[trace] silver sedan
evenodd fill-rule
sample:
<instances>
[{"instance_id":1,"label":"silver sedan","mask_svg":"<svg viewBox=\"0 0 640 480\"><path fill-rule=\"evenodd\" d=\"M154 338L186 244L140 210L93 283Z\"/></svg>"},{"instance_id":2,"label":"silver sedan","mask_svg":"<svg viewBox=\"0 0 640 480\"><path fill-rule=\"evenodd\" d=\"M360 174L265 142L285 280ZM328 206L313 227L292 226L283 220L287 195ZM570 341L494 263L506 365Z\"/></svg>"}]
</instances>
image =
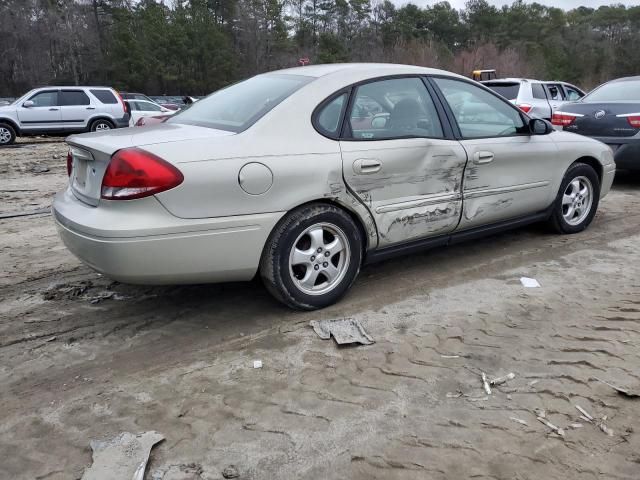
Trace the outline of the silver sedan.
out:
<instances>
[{"instance_id":1,"label":"silver sedan","mask_svg":"<svg viewBox=\"0 0 640 480\"><path fill-rule=\"evenodd\" d=\"M316 309L332 304L348 291L363 263L468 239L533 222L546 221L559 233L577 233L590 225L600 200L609 191L615 170L611 149L599 142L569 133L555 131L545 120L531 119L507 101L478 83L448 72L412 66L377 64L337 64L300 67L259 75L212 94L157 126L69 136L69 187L56 196L52 211L61 237L69 249L90 267L121 282L149 284L199 283L250 280L259 272L268 290L284 304L300 309Z\"/></svg>"}]
</instances>

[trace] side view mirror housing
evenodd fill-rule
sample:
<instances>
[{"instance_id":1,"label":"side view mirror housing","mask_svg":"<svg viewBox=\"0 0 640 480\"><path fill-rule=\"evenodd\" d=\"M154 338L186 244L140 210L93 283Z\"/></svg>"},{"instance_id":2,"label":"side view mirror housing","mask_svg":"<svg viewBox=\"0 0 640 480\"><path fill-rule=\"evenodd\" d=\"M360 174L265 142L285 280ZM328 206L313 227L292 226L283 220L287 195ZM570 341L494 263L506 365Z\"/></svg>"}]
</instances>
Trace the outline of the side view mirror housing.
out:
<instances>
[{"instance_id":1,"label":"side view mirror housing","mask_svg":"<svg viewBox=\"0 0 640 480\"><path fill-rule=\"evenodd\" d=\"M529 126L531 133L535 135L545 135L550 133L554 131L553 125L549 122L545 120L536 118L530 120Z\"/></svg>"},{"instance_id":2,"label":"side view mirror housing","mask_svg":"<svg viewBox=\"0 0 640 480\"><path fill-rule=\"evenodd\" d=\"M33 101L32 100L28 100L23 103L23 107L28 108L33 107L35 105Z\"/></svg>"}]
</instances>

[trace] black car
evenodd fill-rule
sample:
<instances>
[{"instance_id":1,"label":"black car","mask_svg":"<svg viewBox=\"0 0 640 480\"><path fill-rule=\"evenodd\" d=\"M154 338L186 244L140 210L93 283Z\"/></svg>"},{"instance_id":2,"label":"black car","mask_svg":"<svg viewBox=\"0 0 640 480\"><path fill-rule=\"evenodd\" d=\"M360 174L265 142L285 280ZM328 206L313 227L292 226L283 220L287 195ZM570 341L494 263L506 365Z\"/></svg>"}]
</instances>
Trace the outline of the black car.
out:
<instances>
[{"instance_id":1,"label":"black car","mask_svg":"<svg viewBox=\"0 0 640 480\"><path fill-rule=\"evenodd\" d=\"M566 131L588 136L603 142L613 149L617 169L640 170L640 76L616 79L601 85L577 102L561 104L552 116L552 124L562 127Z\"/></svg>"}]
</instances>

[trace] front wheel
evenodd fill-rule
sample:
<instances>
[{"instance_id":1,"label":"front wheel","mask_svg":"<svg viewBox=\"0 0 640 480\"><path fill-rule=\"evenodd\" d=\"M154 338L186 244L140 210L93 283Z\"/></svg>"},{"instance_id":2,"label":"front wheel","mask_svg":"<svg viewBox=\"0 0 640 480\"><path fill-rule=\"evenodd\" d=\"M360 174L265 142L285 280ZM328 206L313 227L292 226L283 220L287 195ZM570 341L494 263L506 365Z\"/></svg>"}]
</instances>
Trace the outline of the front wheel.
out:
<instances>
[{"instance_id":1,"label":"front wheel","mask_svg":"<svg viewBox=\"0 0 640 480\"><path fill-rule=\"evenodd\" d=\"M314 204L292 211L277 225L267 242L261 259L260 272L266 287L275 298L292 308L303 310L313 310L325 307L334 303L346 293L358 274L362 258L362 240L360 230L351 217L344 211L332 205Z\"/></svg>"},{"instance_id":2,"label":"front wheel","mask_svg":"<svg viewBox=\"0 0 640 480\"><path fill-rule=\"evenodd\" d=\"M564 177L557 197L555 202L550 220L550 224L556 232L564 234L578 233L588 227L595 215L599 203L600 189L599 177L591 165L577 162L570 166Z\"/></svg>"},{"instance_id":3,"label":"front wheel","mask_svg":"<svg viewBox=\"0 0 640 480\"><path fill-rule=\"evenodd\" d=\"M8 124L4 123L0 123L0 146L9 145L15 142L16 137L16 133L12 126Z\"/></svg>"}]
</instances>

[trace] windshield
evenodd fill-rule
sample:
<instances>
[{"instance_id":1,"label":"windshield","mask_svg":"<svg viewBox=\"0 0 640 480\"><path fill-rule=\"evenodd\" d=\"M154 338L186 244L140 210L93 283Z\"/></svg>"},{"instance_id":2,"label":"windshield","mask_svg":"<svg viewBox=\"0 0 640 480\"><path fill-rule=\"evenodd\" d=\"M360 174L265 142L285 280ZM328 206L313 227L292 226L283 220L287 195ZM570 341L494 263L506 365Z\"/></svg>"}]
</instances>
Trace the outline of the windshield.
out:
<instances>
[{"instance_id":1,"label":"windshield","mask_svg":"<svg viewBox=\"0 0 640 480\"><path fill-rule=\"evenodd\" d=\"M167 123L174 123L189 124L236 132L240 132L248 128L273 108L300 88L314 79L311 77L282 74L266 74L253 77L213 93L207 97L192 104L186 109L174 115Z\"/></svg>"},{"instance_id":2,"label":"windshield","mask_svg":"<svg viewBox=\"0 0 640 480\"><path fill-rule=\"evenodd\" d=\"M599 87L584 97L583 98L583 102L598 102L621 101L640 101L640 80L624 80L607 83Z\"/></svg>"},{"instance_id":3,"label":"windshield","mask_svg":"<svg viewBox=\"0 0 640 480\"><path fill-rule=\"evenodd\" d=\"M517 99L520 87L520 83L505 83L501 82L499 83L484 83L484 85L508 100L513 100Z\"/></svg>"}]
</instances>

